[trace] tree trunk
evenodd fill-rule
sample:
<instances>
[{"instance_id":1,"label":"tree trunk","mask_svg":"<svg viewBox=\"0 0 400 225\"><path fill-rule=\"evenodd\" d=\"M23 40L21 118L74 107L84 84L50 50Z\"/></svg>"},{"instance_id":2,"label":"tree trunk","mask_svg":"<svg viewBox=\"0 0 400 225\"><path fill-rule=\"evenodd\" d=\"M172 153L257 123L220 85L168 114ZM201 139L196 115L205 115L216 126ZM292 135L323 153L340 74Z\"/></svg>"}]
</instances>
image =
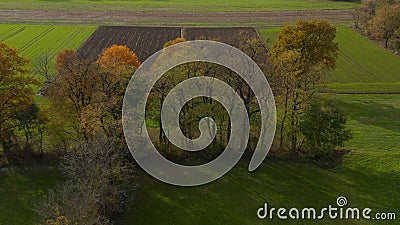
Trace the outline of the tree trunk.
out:
<instances>
[{"instance_id":1,"label":"tree trunk","mask_svg":"<svg viewBox=\"0 0 400 225\"><path fill-rule=\"evenodd\" d=\"M295 95L293 101L293 105L291 115L291 152L294 153L296 152L297 148L297 122L296 124L297 103L298 93L295 93Z\"/></svg>"},{"instance_id":2,"label":"tree trunk","mask_svg":"<svg viewBox=\"0 0 400 225\"><path fill-rule=\"evenodd\" d=\"M287 117L288 111L288 91L286 88L285 101L285 109L283 117L281 122L280 135L280 150L283 150L284 132L285 126L285 122Z\"/></svg>"},{"instance_id":3,"label":"tree trunk","mask_svg":"<svg viewBox=\"0 0 400 225\"><path fill-rule=\"evenodd\" d=\"M162 144L163 144L164 138L163 129L161 116L160 114L159 121L159 143ZM160 109L162 109L162 105L164 100L164 95L161 96L160 105Z\"/></svg>"}]
</instances>

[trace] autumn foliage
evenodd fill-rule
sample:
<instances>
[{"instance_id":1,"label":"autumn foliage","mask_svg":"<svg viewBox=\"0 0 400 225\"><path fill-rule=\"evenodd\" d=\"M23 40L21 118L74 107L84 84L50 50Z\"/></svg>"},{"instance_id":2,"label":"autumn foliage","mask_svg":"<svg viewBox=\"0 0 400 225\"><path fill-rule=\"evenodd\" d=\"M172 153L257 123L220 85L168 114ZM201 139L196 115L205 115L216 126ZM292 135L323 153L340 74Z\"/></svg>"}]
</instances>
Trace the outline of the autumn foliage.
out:
<instances>
[{"instance_id":1,"label":"autumn foliage","mask_svg":"<svg viewBox=\"0 0 400 225\"><path fill-rule=\"evenodd\" d=\"M355 28L361 31L370 38L382 44L386 48L395 52L393 53L399 54L400 50L400 0L364 0L354 11L353 16Z\"/></svg>"},{"instance_id":2,"label":"autumn foliage","mask_svg":"<svg viewBox=\"0 0 400 225\"><path fill-rule=\"evenodd\" d=\"M132 66L133 67L139 67L140 65L138 58L135 53L130 50L127 46L115 45L110 46L112 47L107 48L99 58L99 63L103 69L107 70L106 71L126 69L126 67Z\"/></svg>"},{"instance_id":3,"label":"autumn foliage","mask_svg":"<svg viewBox=\"0 0 400 225\"><path fill-rule=\"evenodd\" d=\"M100 131L104 131L108 136L117 131L121 132L120 126L121 120L121 111L123 95L127 84L134 71L140 64L135 53L131 51L125 46L114 45L104 50L98 60L93 62L80 58L76 52L71 50L64 50L57 55L56 64L58 73L54 80L45 89L46 95L53 99L53 105L58 107L58 111L66 115L72 115L66 124L70 124L76 132L86 138Z\"/></svg>"},{"instance_id":4,"label":"autumn foliage","mask_svg":"<svg viewBox=\"0 0 400 225\"><path fill-rule=\"evenodd\" d=\"M176 38L176 39L166 42L163 47L164 48L171 46L178 43L184 42L187 40L184 38Z\"/></svg>"},{"instance_id":5,"label":"autumn foliage","mask_svg":"<svg viewBox=\"0 0 400 225\"><path fill-rule=\"evenodd\" d=\"M400 3L395 4L386 4L382 6L376 11L376 15L370 20L368 22L368 28L367 33L373 38L379 40L383 40L385 48L388 48L391 42L400 46Z\"/></svg>"},{"instance_id":6,"label":"autumn foliage","mask_svg":"<svg viewBox=\"0 0 400 225\"><path fill-rule=\"evenodd\" d=\"M40 84L39 80L29 75L30 71L28 68L29 64L29 60L27 58L20 56L18 50L15 48L7 46L4 42L0 42L0 142L5 151L9 151L14 141L11 140L15 129L18 125L16 116L16 113L27 109L34 103L35 97L35 86Z\"/></svg>"},{"instance_id":7,"label":"autumn foliage","mask_svg":"<svg viewBox=\"0 0 400 225\"><path fill-rule=\"evenodd\" d=\"M338 44L334 42L336 34L336 29L326 21L320 20L303 21L299 20L293 25L287 25L281 29L270 53L270 59L274 66L274 81L276 84L276 100L279 106L277 111L281 118L278 118L280 139L279 144L281 150L286 148L284 143L289 142L291 153L296 153L302 146L302 135L299 129L299 125L303 119L304 111L310 102L310 100L317 90L317 86L320 82L322 76L326 70L333 70L336 66L336 61L338 48Z\"/></svg>"},{"instance_id":8,"label":"autumn foliage","mask_svg":"<svg viewBox=\"0 0 400 225\"><path fill-rule=\"evenodd\" d=\"M273 48L270 54L273 60L278 59L289 52L292 52L298 56L298 69L306 72L312 67L318 65L328 69L334 69L336 66L336 61L338 48L338 44L334 42L336 35L336 28L324 20L315 20L307 21L299 20L293 25L287 25L280 30L277 40L273 43Z\"/></svg>"},{"instance_id":9,"label":"autumn foliage","mask_svg":"<svg viewBox=\"0 0 400 225\"><path fill-rule=\"evenodd\" d=\"M28 69L29 61L27 58L20 56L17 49L9 46L2 42L0 42L0 117L0 128L9 120L14 112L28 108L33 102L35 94L34 85L40 84L39 80L33 77L29 76L30 70Z\"/></svg>"},{"instance_id":10,"label":"autumn foliage","mask_svg":"<svg viewBox=\"0 0 400 225\"><path fill-rule=\"evenodd\" d=\"M114 45L104 50L96 61L91 61L81 58L79 54L71 50L65 50L59 53L56 60L57 74L55 78L48 83L44 89L44 96L50 101L49 113L52 117L49 122L48 129L49 136L61 137L61 143L66 143L63 150L64 171L69 177L68 182L51 192L38 210L43 220L49 224L109 224L122 210L125 203L129 201L128 192L133 189L133 172L132 163L127 159L128 152L123 138L122 125L122 104L125 90L130 78L140 64L136 55L125 46ZM59 206L60 212L51 212Z\"/></svg>"}]
</instances>

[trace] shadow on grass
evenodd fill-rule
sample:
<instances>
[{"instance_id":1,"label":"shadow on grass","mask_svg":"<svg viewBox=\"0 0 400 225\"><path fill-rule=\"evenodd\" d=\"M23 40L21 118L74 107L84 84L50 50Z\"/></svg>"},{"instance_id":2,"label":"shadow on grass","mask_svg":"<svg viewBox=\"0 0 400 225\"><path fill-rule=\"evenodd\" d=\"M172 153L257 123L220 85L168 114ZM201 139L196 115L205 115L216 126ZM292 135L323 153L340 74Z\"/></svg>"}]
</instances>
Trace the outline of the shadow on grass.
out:
<instances>
[{"instance_id":1,"label":"shadow on grass","mask_svg":"<svg viewBox=\"0 0 400 225\"><path fill-rule=\"evenodd\" d=\"M346 196L350 207L357 207L361 209L368 207L377 212L398 212L400 208L400 193L398 192L400 176L395 173L377 173L373 171L363 171L346 168L334 169L322 169L315 166L286 162L269 160L254 172L248 172L246 163L240 162L235 168L222 178L212 183L196 187L178 187L162 183L143 173L141 177L141 184L137 194L136 200L131 210L127 212L124 224L130 224L134 221L138 224L263 224L270 222L277 224L338 224L338 221L329 219L311 221L292 220L282 221L275 219L271 221L262 221L257 218L256 211L266 202L272 207L302 208L307 207L314 207L318 209L331 205L336 207L336 199L340 196ZM350 221L340 220L339 224L360 224L359 221ZM374 221L362 221L362 224L375 224Z\"/></svg>"},{"instance_id":2,"label":"shadow on grass","mask_svg":"<svg viewBox=\"0 0 400 225\"><path fill-rule=\"evenodd\" d=\"M400 132L400 128L399 124L400 118L400 110L392 106L392 105L380 103L375 100L365 100L344 101L337 99L336 100L337 103L344 112L346 112L346 115L355 120L365 125L370 125L379 127L397 132Z\"/></svg>"}]
</instances>

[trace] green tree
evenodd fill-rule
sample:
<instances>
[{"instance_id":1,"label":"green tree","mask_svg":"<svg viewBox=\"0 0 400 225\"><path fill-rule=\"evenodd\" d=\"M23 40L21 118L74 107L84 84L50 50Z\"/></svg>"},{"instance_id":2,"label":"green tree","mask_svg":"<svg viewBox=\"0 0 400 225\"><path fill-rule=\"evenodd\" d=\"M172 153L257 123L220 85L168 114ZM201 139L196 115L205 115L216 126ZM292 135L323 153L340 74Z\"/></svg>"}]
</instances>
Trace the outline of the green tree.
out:
<instances>
[{"instance_id":1,"label":"green tree","mask_svg":"<svg viewBox=\"0 0 400 225\"><path fill-rule=\"evenodd\" d=\"M44 125L46 121L38 106L35 104L33 104L26 109L22 111L16 112L15 117L17 121L17 126L16 130L21 131L25 139L24 144L23 151L24 149L26 155L32 155L36 145L38 150L43 154L43 147L42 145L43 141Z\"/></svg>"},{"instance_id":2,"label":"green tree","mask_svg":"<svg viewBox=\"0 0 400 225\"><path fill-rule=\"evenodd\" d=\"M309 153L311 157L317 157L317 158L329 155L337 147L343 147L345 141L351 140L351 135L350 130L345 127L346 120L344 116L335 105L333 101L320 98L313 98L310 104L305 111L305 114L301 123L300 124L300 129L305 138L305 150Z\"/></svg>"}]
</instances>

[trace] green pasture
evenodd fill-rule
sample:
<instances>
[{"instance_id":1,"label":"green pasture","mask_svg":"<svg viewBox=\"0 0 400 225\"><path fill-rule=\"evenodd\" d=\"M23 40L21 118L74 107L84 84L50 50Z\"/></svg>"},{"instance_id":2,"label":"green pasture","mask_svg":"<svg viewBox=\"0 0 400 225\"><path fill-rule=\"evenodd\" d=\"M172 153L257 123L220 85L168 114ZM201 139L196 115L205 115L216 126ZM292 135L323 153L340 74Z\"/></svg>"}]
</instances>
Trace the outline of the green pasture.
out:
<instances>
[{"instance_id":1,"label":"green pasture","mask_svg":"<svg viewBox=\"0 0 400 225\"><path fill-rule=\"evenodd\" d=\"M63 179L60 172L53 167L29 166L30 167L9 168L0 170L0 225L24 225L22 224L30 225L35 224L36 216L34 209L35 202L37 201L47 193L48 189L53 188L57 183L62 181Z\"/></svg>"}]
</instances>

